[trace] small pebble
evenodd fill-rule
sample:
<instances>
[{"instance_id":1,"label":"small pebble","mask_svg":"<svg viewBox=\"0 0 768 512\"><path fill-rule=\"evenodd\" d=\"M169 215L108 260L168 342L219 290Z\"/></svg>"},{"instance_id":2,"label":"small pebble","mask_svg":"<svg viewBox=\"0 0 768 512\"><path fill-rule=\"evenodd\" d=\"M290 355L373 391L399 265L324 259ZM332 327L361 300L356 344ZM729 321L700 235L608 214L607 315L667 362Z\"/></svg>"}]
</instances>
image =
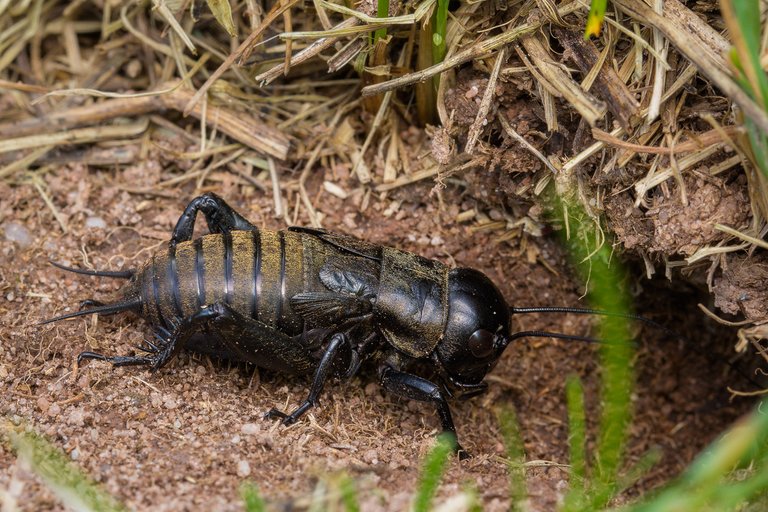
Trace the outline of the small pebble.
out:
<instances>
[{"instance_id":1,"label":"small pebble","mask_svg":"<svg viewBox=\"0 0 768 512\"><path fill-rule=\"evenodd\" d=\"M107 226L106 222L100 217L88 217L85 222L86 227L89 228L105 229Z\"/></svg>"},{"instance_id":2,"label":"small pebble","mask_svg":"<svg viewBox=\"0 0 768 512\"><path fill-rule=\"evenodd\" d=\"M23 225L17 222L9 221L2 225L6 240L17 244L22 248L26 248L32 244L33 240L28 229Z\"/></svg>"},{"instance_id":3,"label":"small pebble","mask_svg":"<svg viewBox=\"0 0 768 512\"><path fill-rule=\"evenodd\" d=\"M50 407L50 403L44 396L40 396L37 401L37 405L40 410L43 414L47 413Z\"/></svg>"},{"instance_id":4,"label":"small pebble","mask_svg":"<svg viewBox=\"0 0 768 512\"><path fill-rule=\"evenodd\" d=\"M67 419L67 423L71 425L78 426L84 426L85 413L83 409L79 407L74 407L76 408L72 408L68 415Z\"/></svg>"},{"instance_id":5,"label":"small pebble","mask_svg":"<svg viewBox=\"0 0 768 512\"><path fill-rule=\"evenodd\" d=\"M252 423L245 423L247 424L243 424L241 428L241 432L246 435L253 435L257 434L260 430L260 428L258 424Z\"/></svg>"},{"instance_id":6,"label":"small pebble","mask_svg":"<svg viewBox=\"0 0 768 512\"><path fill-rule=\"evenodd\" d=\"M242 478L248 477L251 473L251 469L249 463L245 460L240 460L237 464L237 475Z\"/></svg>"},{"instance_id":7,"label":"small pebble","mask_svg":"<svg viewBox=\"0 0 768 512\"><path fill-rule=\"evenodd\" d=\"M54 402L48 409L48 415L53 417L57 416L61 413L61 409L59 405L59 404Z\"/></svg>"},{"instance_id":8,"label":"small pebble","mask_svg":"<svg viewBox=\"0 0 768 512\"><path fill-rule=\"evenodd\" d=\"M365 452L362 456L363 460L367 463L373 465L378 464L378 454L376 450L372 449L370 449Z\"/></svg>"}]
</instances>

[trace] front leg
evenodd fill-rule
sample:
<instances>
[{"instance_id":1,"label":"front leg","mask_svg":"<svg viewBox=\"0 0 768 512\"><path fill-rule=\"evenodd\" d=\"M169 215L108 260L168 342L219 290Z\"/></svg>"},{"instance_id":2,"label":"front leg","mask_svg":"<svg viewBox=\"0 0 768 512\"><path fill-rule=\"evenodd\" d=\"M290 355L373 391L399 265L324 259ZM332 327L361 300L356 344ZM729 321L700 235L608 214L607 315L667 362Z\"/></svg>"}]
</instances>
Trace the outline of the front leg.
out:
<instances>
[{"instance_id":1,"label":"front leg","mask_svg":"<svg viewBox=\"0 0 768 512\"><path fill-rule=\"evenodd\" d=\"M196 217L198 211L202 212L206 220L211 233L227 233L233 230L245 230L252 231L257 229L253 225L234 210L220 197L213 193L207 193L193 199L187 206L178 221L173 231L170 243L173 247L178 243L191 240L193 234Z\"/></svg>"},{"instance_id":2,"label":"front leg","mask_svg":"<svg viewBox=\"0 0 768 512\"><path fill-rule=\"evenodd\" d=\"M419 401L432 403L436 408L444 432L451 433L456 443L454 448L460 459L465 460L469 455L459 444L458 439L448 403L439 386L432 382L418 376L397 370L389 366L384 366L380 371L380 385L386 390L399 396Z\"/></svg>"},{"instance_id":3,"label":"front leg","mask_svg":"<svg viewBox=\"0 0 768 512\"><path fill-rule=\"evenodd\" d=\"M312 407L317 405L319 397L334 365L337 361L337 358L343 354L341 349L346 349L350 355L351 367L357 363L349 341L347 335L342 333L338 333L333 335L314 374L313 380L308 397L299 407L289 414L287 414L274 408L265 414L265 418L281 418L284 425L289 425L294 423L305 413Z\"/></svg>"}]
</instances>

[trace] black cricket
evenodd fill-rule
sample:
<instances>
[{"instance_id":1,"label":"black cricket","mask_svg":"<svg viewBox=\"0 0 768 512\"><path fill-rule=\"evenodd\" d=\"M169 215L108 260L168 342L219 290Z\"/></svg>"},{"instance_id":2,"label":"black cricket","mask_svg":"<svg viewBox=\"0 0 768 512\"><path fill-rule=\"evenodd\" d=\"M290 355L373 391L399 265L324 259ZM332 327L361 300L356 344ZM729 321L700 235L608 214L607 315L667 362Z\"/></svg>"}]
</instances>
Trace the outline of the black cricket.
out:
<instances>
[{"instance_id":1,"label":"black cricket","mask_svg":"<svg viewBox=\"0 0 768 512\"><path fill-rule=\"evenodd\" d=\"M273 409L266 414L290 425L316 404L328 377L351 378L367 360L376 366L380 385L395 395L435 405L443 430L457 436L447 399L473 397L488 387L484 380L511 341L525 337L547 337L594 342L588 337L540 331L510 332L510 314L536 312L606 314L643 320L639 317L580 308L558 307L510 308L496 286L481 272L468 268L450 268L438 261L319 229L294 227L281 231L259 230L212 192L191 201L177 223L167 246L139 269L123 271L97 271L56 266L79 274L128 279L116 303L105 304L92 299L81 302L81 310L46 320L42 324L89 314L111 314L131 310L148 321L156 337L139 347L142 355L110 356L82 351L77 360L100 359L117 366L144 365L156 371L167 363L183 348L288 374L313 375L307 398L290 414ZM211 234L192 240L197 212L204 214ZM462 457L467 455L456 440L456 449Z\"/></svg>"}]
</instances>

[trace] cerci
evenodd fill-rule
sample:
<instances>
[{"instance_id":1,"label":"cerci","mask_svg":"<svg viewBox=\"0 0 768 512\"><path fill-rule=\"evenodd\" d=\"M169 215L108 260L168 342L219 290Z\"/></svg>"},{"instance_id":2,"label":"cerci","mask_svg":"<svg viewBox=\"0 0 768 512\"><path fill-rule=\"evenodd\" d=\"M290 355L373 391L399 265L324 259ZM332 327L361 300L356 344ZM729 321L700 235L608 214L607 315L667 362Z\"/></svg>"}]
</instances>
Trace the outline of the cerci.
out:
<instances>
[{"instance_id":1,"label":"cerci","mask_svg":"<svg viewBox=\"0 0 768 512\"><path fill-rule=\"evenodd\" d=\"M110 356L82 351L77 360L100 359L117 366L144 365L156 370L170 361L182 348L290 374L313 376L307 399L289 414L273 409L267 415L290 425L315 404L329 376L348 378L356 374L364 361L373 361L381 387L397 395L435 405L443 430L456 435L447 398L476 396L487 388L484 379L513 339L529 336L547 336L570 339L590 338L538 331L510 333L510 313L541 312L603 313L595 310L576 308L510 308L496 286L481 272L468 268L453 268L415 254L318 229L294 227L281 231L259 230L217 196L211 192L191 200L177 223L168 244L138 269L122 271L97 271L55 266L80 274L128 279L116 302L106 304L92 299L82 302L83 309L41 322L47 323L83 315L133 311L148 321L156 336L141 347L142 355ZM204 214L211 234L192 239L197 212ZM466 456L457 440L456 451Z\"/></svg>"}]
</instances>

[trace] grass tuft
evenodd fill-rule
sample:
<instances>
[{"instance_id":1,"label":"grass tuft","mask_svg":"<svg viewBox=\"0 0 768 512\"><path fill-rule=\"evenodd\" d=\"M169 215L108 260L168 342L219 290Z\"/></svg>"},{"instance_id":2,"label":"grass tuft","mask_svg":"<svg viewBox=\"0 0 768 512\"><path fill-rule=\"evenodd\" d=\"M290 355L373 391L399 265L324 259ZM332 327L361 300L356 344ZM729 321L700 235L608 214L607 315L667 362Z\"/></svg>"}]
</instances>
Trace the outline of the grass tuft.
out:
<instances>
[{"instance_id":1,"label":"grass tuft","mask_svg":"<svg viewBox=\"0 0 768 512\"><path fill-rule=\"evenodd\" d=\"M586 417L583 386L577 376L570 376L566 383L566 390L569 430L570 463L571 467L570 476L570 491L566 497L564 510L576 510L582 507L580 500L586 490L585 485L587 477L586 470Z\"/></svg>"},{"instance_id":2,"label":"grass tuft","mask_svg":"<svg viewBox=\"0 0 768 512\"><path fill-rule=\"evenodd\" d=\"M246 512L263 512L266 510L266 506L257 486L257 485L251 482L244 482L240 488L240 494L243 501L244 508Z\"/></svg>"},{"instance_id":3,"label":"grass tuft","mask_svg":"<svg viewBox=\"0 0 768 512\"><path fill-rule=\"evenodd\" d=\"M720 0L723 18L729 30L729 36L733 44L730 54L730 61L736 75L736 79L740 86L758 105L764 112L768 112L768 75L761 64L763 48L760 1L756 0L735 1L731 0ZM744 122L746 126L754 163L768 178L768 133L761 129L752 118L746 118Z\"/></svg>"},{"instance_id":4,"label":"grass tuft","mask_svg":"<svg viewBox=\"0 0 768 512\"><path fill-rule=\"evenodd\" d=\"M2 428L10 439L11 445L21 463L41 479L46 486L55 494L67 509L85 512L115 512L127 510L120 502L101 489L97 484L86 475L62 452L41 436L33 432L15 428L9 423Z\"/></svg>"},{"instance_id":5,"label":"grass tuft","mask_svg":"<svg viewBox=\"0 0 768 512\"><path fill-rule=\"evenodd\" d=\"M655 497L640 504L620 509L625 512L673 512L679 510L718 511L727 511L741 509L754 499L765 496L768 491L768 415L762 409L766 402L761 402L752 413L738 422L709 447L699 455L680 478ZM746 476L741 479L737 478L739 468L745 471Z\"/></svg>"},{"instance_id":6,"label":"grass tuft","mask_svg":"<svg viewBox=\"0 0 768 512\"><path fill-rule=\"evenodd\" d=\"M455 437L445 433L438 436L436 444L427 455L424 461L421 475L419 479L417 491L414 501L413 508L414 512L426 512L432 508L432 503L447 465L449 458L453 453L456 442Z\"/></svg>"},{"instance_id":7,"label":"grass tuft","mask_svg":"<svg viewBox=\"0 0 768 512\"><path fill-rule=\"evenodd\" d=\"M499 415L499 421L501 432L506 449L507 461L509 468L509 478L510 498L511 502L510 509L517 511L522 511L526 509L527 491L525 469L524 471L525 455L524 444L520 433L519 424L515 412L511 409L502 409Z\"/></svg>"}]
</instances>

